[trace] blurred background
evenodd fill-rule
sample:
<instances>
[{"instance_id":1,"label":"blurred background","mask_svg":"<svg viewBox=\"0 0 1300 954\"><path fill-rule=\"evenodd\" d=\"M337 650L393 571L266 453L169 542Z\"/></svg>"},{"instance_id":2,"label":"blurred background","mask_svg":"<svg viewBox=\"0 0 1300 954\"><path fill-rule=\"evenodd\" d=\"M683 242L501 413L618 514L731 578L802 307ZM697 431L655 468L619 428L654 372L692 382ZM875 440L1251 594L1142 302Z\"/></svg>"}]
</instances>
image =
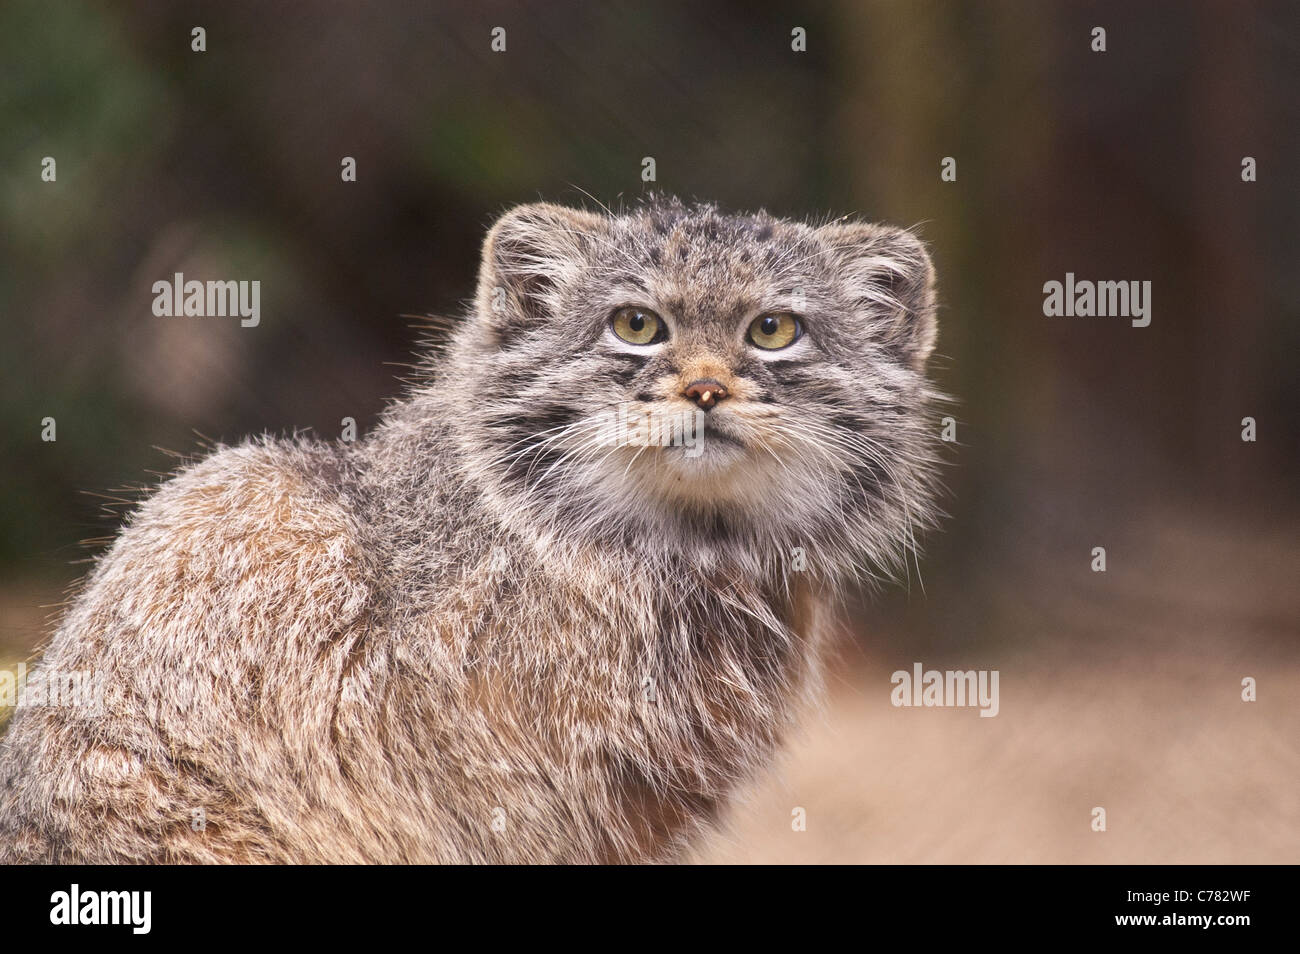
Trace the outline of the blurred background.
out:
<instances>
[{"instance_id":1,"label":"blurred background","mask_svg":"<svg viewBox=\"0 0 1300 954\"><path fill-rule=\"evenodd\" d=\"M420 334L409 314L455 315L472 292L483 230L509 204L539 199L578 204L630 202L648 188L796 217L851 213L918 228L934 251L943 301L935 376L959 401L946 531L929 539L920 577L860 601L822 710L728 828L698 855L706 861L1039 862L1300 862L1300 511L1296 496L1300 422L1294 367L1300 343L1300 33L1294 3L1210 2L440 3L6 3L0 11L0 332L0 667L33 657L67 589L115 530L125 501L207 441L304 428L334 439L345 416L367 428L390 397ZM889 674L918 662L935 669L999 669L1002 711L891 708ZM152 282L185 277L261 280L261 323L154 317ZM1141 329L1120 318L1044 318L1043 282L1082 279L1151 281L1152 324ZM340 181L342 157L356 157L357 182ZM1258 702L1242 702L1242 678L1258 680ZM1107 572L1090 570L1094 546L1107 548ZM1090 830L1096 806L1107 808L1108 831ZM57 442L41 441L43 418L57 420ZM645 156L655 157L657 182L640 180ZM57 159L57 181L41 181L45 156ZM206 29L206 53L191 50L193 27ZM1258 440L1242 441L1242 418L1256 419ZM956 159L956 181L940 180L943 158ZM791 831L793 808L806 810L807 831ZM490 49L496 26L506 28L506 52ZM791 50L794 28L806 29L806 52ZM1256 159L1257 182L1241 179L1246 156ZM1096 26L1106 29L1106 52L1091 50Z\"/></svg>"}]
</instances>

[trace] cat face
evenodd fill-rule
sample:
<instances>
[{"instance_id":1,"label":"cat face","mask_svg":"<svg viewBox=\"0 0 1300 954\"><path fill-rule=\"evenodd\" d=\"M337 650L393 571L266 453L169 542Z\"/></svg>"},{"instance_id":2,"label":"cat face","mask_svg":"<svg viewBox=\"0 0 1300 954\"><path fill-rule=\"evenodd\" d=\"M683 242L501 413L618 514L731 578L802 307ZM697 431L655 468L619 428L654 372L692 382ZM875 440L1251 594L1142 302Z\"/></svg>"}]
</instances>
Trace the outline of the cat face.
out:
<instances>
[{"instance_id":1,"label":"cat face","mask_svg":"<svg viewBox=\"0 0 1300 954\"><path fill-rule=\"evenodd\" d=\"M935 340L933 273L923 245L907 232L883 226L838 223L817 227L760 216L733 216L668 200L610 217L543 204L517 207L495 224L486 241L475 318L456 342L476 393L475 454L488 461L503 491L566 527L619 532L640 528L668 539L713 544L744 536L772 541L839 542L883 563L929 509L934 424L926 416L931 395L922 372Z\"/></svg>"}]
</instances>

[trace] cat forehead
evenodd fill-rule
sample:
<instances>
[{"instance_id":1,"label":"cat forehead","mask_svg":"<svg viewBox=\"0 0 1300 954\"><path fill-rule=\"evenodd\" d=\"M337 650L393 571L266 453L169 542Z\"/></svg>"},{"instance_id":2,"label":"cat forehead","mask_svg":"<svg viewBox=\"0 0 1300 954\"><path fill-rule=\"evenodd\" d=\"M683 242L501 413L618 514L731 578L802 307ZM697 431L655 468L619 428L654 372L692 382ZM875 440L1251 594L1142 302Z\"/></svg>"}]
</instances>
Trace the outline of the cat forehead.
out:
<instances>
[{"instance_id":1,"label":"cat forehead","mask_svg":"<svg viewBox=\"0 0 1300 954\"><path fill-rule=\"evenodd\" d=\"M694 254L711 252L721 257L732 251L749 252L747 259L775 256L792 245L810 238L806 227L777 219L762 213L754 215L726 214L711 206L668 206L648 208L636 214L612 219L614 236L651 252L664 264L686 259Z\"/></svg>"},{"instance_id":2,"label":"cat forehead","mask_svg":"<svg viewBox=\"0 0 1300 954\"><path fill-rule=\"evenodd\" d=\"M811 277L825 268L823 248L809 227L764 215L726 215L711 207L678 207L652 208L634 215L611 219L607 240L597 244L596 251L609 278L621 276L644 289L673 290L685 297L770 286L772 282L797 283L802 268Z\"/></svg>"}]
</instances>

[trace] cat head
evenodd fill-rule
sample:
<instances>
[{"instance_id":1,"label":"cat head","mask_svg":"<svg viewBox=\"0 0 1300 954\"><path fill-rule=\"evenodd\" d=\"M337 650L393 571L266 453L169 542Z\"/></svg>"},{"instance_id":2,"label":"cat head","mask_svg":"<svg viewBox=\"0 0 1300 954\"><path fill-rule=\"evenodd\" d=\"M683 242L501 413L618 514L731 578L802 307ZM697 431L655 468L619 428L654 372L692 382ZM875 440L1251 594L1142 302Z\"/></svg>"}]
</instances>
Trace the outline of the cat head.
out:
<instances>
[{"instance_id":1,"label":"cat head","mask_svg":"<svg viewBox=\"0 0 1300 954\"><path fill-rule=\"evenodd\" d=\"M705 561L740 557L779 562L801 547L810 565L837 572L895 567L913 541L913 528L931 521L936 423L929 414L935 396L923 373L936 339L934 272L924 245L909 232L888 226L838 222L818 226L757 215L727 215L712 206L659 199L619 214L602 214L541 203L515 207L494 224L485 241L474 314L452 343L457 388L471 390L459 431L480 478L505 505L531 514L557 532L697 554Z\"/></svg>"}]
</instances>

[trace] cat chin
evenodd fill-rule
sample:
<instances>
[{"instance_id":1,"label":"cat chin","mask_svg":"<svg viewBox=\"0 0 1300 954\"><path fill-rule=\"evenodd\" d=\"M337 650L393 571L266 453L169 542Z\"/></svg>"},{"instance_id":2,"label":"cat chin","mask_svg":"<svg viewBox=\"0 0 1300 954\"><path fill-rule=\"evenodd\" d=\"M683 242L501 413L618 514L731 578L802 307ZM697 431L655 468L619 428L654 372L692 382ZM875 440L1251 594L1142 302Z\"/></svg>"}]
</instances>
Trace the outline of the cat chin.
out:
<instances>
[{"instance_id":1,"label":"cat chin","mask_svg":"<svg viewBox=\"0 0 1300 954\"><path fill-rule=\"evenodd\" d=\"M715 508L744 509L757 506L761 509L765 500L770 499L773 488L790 476L781 472L775 461L733 438L721 439L711 436L694 447L676 446L647 449L624 466L618 467L619 484L632 498L643 501L652 499L705 511Z\"/></svg>"}]
</instances>

